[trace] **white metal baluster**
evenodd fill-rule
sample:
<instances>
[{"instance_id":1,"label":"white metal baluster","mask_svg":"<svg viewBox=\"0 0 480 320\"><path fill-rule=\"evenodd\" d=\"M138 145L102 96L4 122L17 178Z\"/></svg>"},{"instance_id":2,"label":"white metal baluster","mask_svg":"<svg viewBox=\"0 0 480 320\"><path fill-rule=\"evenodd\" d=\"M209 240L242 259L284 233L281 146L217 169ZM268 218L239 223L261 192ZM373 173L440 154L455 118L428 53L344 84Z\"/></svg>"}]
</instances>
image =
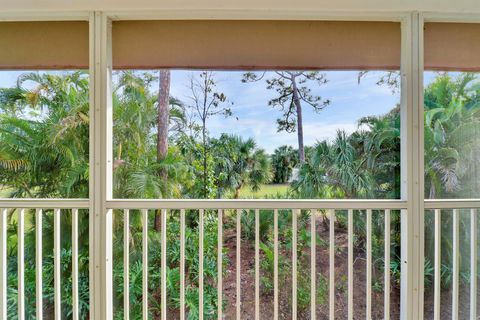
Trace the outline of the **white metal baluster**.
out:
<instances>
[{"instance_id":1,"label":"white metal baluster","mask_svg":"<svg viewBox=\"0 0 480 320\"><path fill-rule=\"evenodd\" d=\"M161 270L161 320L167 320L167 292L166 288L167 284L167 218L166 220L167 213L167 209L162 209L161 212Z\"/></svg>"},{"instance_id":2,"label":"white metal baluster","mask_svg":"<svg viewBox=\"0 0 480 320\"><path fill-rule=\"evenodd\" d=\"M334 231L335 223L335 210L329 210L329 320L335 320L335 260L335 229Z\"/></svg>"},{"instance_id":3,"label":"white metal baluster","mask_svg":"<svg viewBox=\"0 0 480 320\"><path fill-rule=\"evenodd\" d=\"M353 234L354 236L353 229L353 210L349 208L348 213L348 319L353 320Z\"/></svg>"},{"instance_id":4,"label":"white metal baluster","mask_svg":"<svg viewBox=\"0 0 480 320\"><path fill-rule=\"evenodd\" d=\"M279 255L278 248L278 210L274 208L274 320L278 319L279 312L278 307L279 309L278 288L278 253Z\"/></svg>"},{"instance_id":5,"label":"white metal baluster","mask_svg":"<svg viewBox=\"0 0 480 320\"><path fill-rule=\"evenodd\" d=\"M316 218L317 210L311 210L311 248L311 302L310 300L311 308L311 319L314 320L316 319Z\"/></svg>"},{"instance_id":6,"label":"white metal baluster","mask_svg":"<svg viewBox=\"0 0 480 320\"><path fill-rule=\"evenodd\" d=\"M367 255L366 286L367 284L366 293L366 316L367 320L372 319L372 315L371 311L372 305L372 210L368 208L367 213L367 224L366 222L367 228L366 227L367 235Z\"/></svg>"},{"instance_id":7,"label":"white metal baluster","mask_svg":"<svg viewBox=\"0 0 480 320\"><path fill-rule=\"evenodd\" d=\"M0 209L0 319L7 319L7 208Z\"/></svg>"},{"instance_id":8,"label":"white metal baluster","mask_svg":"<svg viewBox=\"0 0 480 320\"><path fill-rule=\"evenodd\" d=\"M60 231L61 225L61 210L57 208L54 211L54 296L55 320L61 320L61 235Z\"/></svg>"},{"instance_id":9,"label":"white metal baluster","mask_svg":"<svg viewBox=\"0 0 480 320\"><path fill-rule=\"evenodd\" d=\"M100 257L104 258L104 267L101 267L102 271L101 271L103 279L101 289L103 289L102 297L105 299L103 311L105 315L105 319L113 319L113 250L112 246L113 238L113 209L106 209L101 220L101 231L98 233L101 234L102 239L101 244L103 248L99 253L101 253Z\"/></svg>"},{"instance_id":10,"label":"white metal baluster","mask_svg":"<svg viewBox=\"0 0 480 320\"><path fill-rule=\"evenodd\" d=\"M437 208L434 212L434 231L435 229L434 240L434 320L440 320L440 307L441 285L441 210Z\"/></svg>"},{"instance_id":11,"label":"white metal baluster","mask_svg":"<svg viewBox=\"0 0 480 320\"><path fill-rule=\"evenodd\" d=\"M471 275L470 284L470 319L475 320L477 317L477 305L476 307L477 301L477 218L475 209L471 209L471 260L470 277Z\"/></svg>"},{"instance_id":12,"label":"white metal baluster","mask_svg":"<svg viewBox=\"0 0 480 320\"><path fill-rule=\"evenodd\" d=\"M17 234L18 240L18 254L17 252L18 258L18 320L25 320L25 300L24 281L25 283L24 272L25 268L24 263L24 215L25 209L19 209L18 214L18 236ZM55 310L57 309L55 306Z\"/></svg>"},{"instance_id":13,"label":"white metal baluster","mask_svg":"<svg viewBox=\"0 0 480 320\"><path fill-rule=\"evenodd\" d=\"M142 209L142 314L143 320L148 320L148 313L149 315L148 308L148 209Z\"/></svg>"},{"instance_id":14,"label":"white metal baluster","mask_svg":"<svg viewBox=\"0 0 480 320\"><path fill-rule=\"evenodd\" d=\"M298 208L292 211L292 319L295 320L297 319L297 215L299 212Z\"/></svg>"},{"instance_id":15,"label":"white metal baluster","mask_svg":"<svg viewBox=\"0 0 480 320\"><path fill-rule=\"evenodd\" d=\"M36 239L35 243L36 247L36 319L43 320L43 281L42 277L43 271L43 259L42 254L43 250L42 239L42 209L37 208L35 216L36 222L36 226L35 235Z\"/></svg>"},{"instance_id":16,"label":"white metal baluster","mask_svg":"<svg viewBox=\"0 0 480 320\"><path fill-rule=\"evenodd\" d=\"M459 267L460 247L459 249L460 241L459 229L460 225L460 214L458 209L454 209L453 212L453 279L452 302L452 319L454 320L458 319L459 305Z\"/></svg>"},{"instance_id":17,"label":"white metal baluster","mask_svg":"<svg viewBox=\"0 0 480 320\"><path fill-rule=\"evenodd\" d=\"M259 251L260 225L259 210L255 208L255 318L256 320L260 319L259 301L260 297L259 292L260 277L259 272L260 274L259 265Z\"/></svg>"},{"instance_id":18,"label":"white metal baluster","mask_svg":"<svg viewBox=\"0 0 480 320\"><path fill-rule=\"evenodd\" d=\"M72 316L73 320L79 320L79 309L78 286L78 209L73 207L72 212Z\"/></svg>"},{"instance_id":19,"label":"white metal baluster","mask_svg":"<svg viewBox=\"0 0 480 320\"><path fill-rule=\"evenodd\" d=\"M124 320L129 320L130 310L130 293L129 288L130 290L129 277L129 256L130 252L129 248L130 244L130 214L129 209L124 209L124 225L123 236L124 244L123 242L124 248L124 267L123 265L124 273Z\"/></svg>"},{"instance_id":20,"label":"white metal baluster","mask_svg":"<svg viewBox=\"0 0 480 320\"><path fill-rule=\"evenodd\" d=\"M180 227L180 320L185 320L185 209L181 209L180 214L180 222L181 226Z\"/></svg>"},{"instance_id":21,"label":"white metal baluster","mask_svg":"<svg viewBox=\"0 0 480 320\"><path fill-rule=\"evenodd\" d=\"M384 260L384 284L385 282L384 289L384 319L386 320L390 319L390 253L390 249L391 243L390 239L391 223L391 212L387 209L385 212L385 221L384 244L385 245L384 252L385 255Z\"/></svg>"},{"instance_id":22,"label":"white metal baluster","mask_svg":"<svg viewBox=\"0 0 480 320\"><path fill-rule=\"evenodd\" d=\"M204 209L200 209L199 212L199 320L203 320L204 317L203 312L204 309L203 306L204 280L204 267L203 265L204 261L203 257L204 251Z\"/></svg>"},{"instance_id":23,"label":"white metal baluster","mask_svg":"<svg viewBox=\"0 0 480 320\"><path fill-rule=\"evenodd\" d=\"M240 320L241 310L241 210L237 208L236 213L236 320Z\"/></svg>"},{"instance_id":24,"label":"white metal baluster","mask_svg":"<svg viewBox=\"0 0 480 320\"><path fill-rule=\"evenodd\" d=\"M222 253L223 247L223 227L222 229L223 221L223 210L219 208L218 212L217 231L218 231L217 238L217 270L218 274L217 291L217 309L218 319L221 320L222 318L222 311L223 303L222 299L223 291L222 267L223 257Z\"/></svg>"}]
</instances>

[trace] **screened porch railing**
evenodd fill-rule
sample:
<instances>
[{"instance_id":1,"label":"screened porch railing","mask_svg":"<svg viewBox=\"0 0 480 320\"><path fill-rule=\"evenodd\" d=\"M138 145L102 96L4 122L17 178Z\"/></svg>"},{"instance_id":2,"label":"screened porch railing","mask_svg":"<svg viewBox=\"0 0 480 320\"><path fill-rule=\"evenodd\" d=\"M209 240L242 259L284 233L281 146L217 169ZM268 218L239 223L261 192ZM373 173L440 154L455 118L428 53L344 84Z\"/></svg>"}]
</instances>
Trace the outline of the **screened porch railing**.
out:
<instances>
[{"instance_id":1,"label":"screened porch railing","mask_svg":"<svg viewBox=\"0 0 480 320\"><path fill-rule=\"evenodd\" d=\"M425 209L433 211L434 217L434 261L433 265L434 271L433 320L440 320L442 315L441 311L442 265L442 215L446 215L451 214L453 222L452 227L452 236L453 240L452 253L452 286L451 309L452 319L458 319L460 310L460 260L461 256L460 239L460 211L470 214L470 228L469 232L470 236L470 268L469 281L470 285L469 306L469 319L477 319L477 308L478 252L478 247L477 236L478 230L477 217L480 206L480 201L476 200L460 200L425 200Z\"/></svg>"},{"instance_id":2,"label":"screened porch railing","mask_svg":"<svg viewBox=\"0 0 480 320\"><path fill-rule=\"evenodd\" d=\"M72 200L62 199L48 200L26 199L0 199L0 319L8 319L7 284L7 233L8 229L7 216L15 211L17 215L17 276L18 280L17 291L17 316L19 320L26 320L25 309L25 216L27 211L32 212L35 216L35 290L36 319L44 319L43 286L42 280L43 268L43 238L51 235L43 234L42 221L42 216L45 210L53 210L54 276L54 320L61 320L61 272L62 268L61 261L61 216L64 210L70 210L72 219L71 223L72 245L72 316L74 320L79 319L78 244L78 215L79 209L89 209L89 200Z\"/></svg>"},{"instance_id":3,"label":"screened porch railing","mask_svg":"<svg viewBox=\"0 0 480 320\"><path fill-rule=\"evenodd\" d=\"M365 213L366 242L365 246L366 262L365 314L367 319L372 319L372 217L375 213L384 215L385 230L384 247L384 319L390 319L390 279L391 211L400 211L406 215L407 202L400 200L113 200L105 202L108 214L123 213L123 275L130 275L130 213L134 210L141 214L142 235L142 319L148 319L149 301L148 236L149 210L159 210L161 219L160 254L161 260L160 291L161 320L169 319L167 301L167 214L179 215L180 225L180 272L179 313L180 319L186 319L185 290L185 214L190 209L198 213L198 224L199 242L198 246L199 266L198 282L199 300L199 318L203 320L204 272L204 222L206 212L214 213L217 218L217 308L216 317L224 319L223 286L223 216L227 211L235 213L236 250L235 254L236 274L236 318L241 319L242 292L241 273L241 227L242 210L252 210L255 215L254 257L255 319L261 319L260 308L260 210L267 210L273 213L273 238L274 264L273 287L273 310L274 320L279 318L279 254L278 216L280 209L291 213L291 264L292 268L291 285L291 313L294 320L297 316L297 268L298 218L302 210L308 210L313 213L321 211L334 218L337 211L346 212L348 242L347 265L348 319L353 319L356 312L353 299L354 283L354 243L353 224L356 212ZM53 234L54 250L54 319L61 319L61 272L62 268L60 256L60 218L65 209L71 211L72 227L72 319L79 319L78 272L78 211L89 209L89 200L1 199L0 204L0 318L7 320L7 214L17 212L18 304L18 319L25 319L25 241L25 212L35 213L36 307L36 319L43 319L42 260L42 242L47 235L42 233L42 215L45 210L53 211L54 230ZM458 210L470 209L472 222L471 227L471 276L470 315L472 320L476 317L477 267L477 236L476 227L478 202L425 201L425 209L435 211L434 318L440 319L440 223L441 209L453 209L454 256L453 279L452 314L459 315L459 230ZM335 219L329 219L328 248L329 256L328 293L329 319L335 319ZM310 318L316 319L316 244L316 224L317 214L310 214L311 243L310 248ZM129 319L130 301L130 276L124 276L123 306L125 319Z\"/></svg>"}]
</instances>

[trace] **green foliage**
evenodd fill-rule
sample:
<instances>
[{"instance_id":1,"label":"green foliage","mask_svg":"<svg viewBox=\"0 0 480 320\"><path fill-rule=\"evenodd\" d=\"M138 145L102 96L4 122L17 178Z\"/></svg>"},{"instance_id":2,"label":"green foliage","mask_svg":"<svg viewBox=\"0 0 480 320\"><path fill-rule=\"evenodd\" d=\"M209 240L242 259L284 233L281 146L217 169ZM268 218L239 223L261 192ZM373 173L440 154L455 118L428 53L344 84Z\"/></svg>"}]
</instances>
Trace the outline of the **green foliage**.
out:
<instances>
[{"instance_id":1,"label":"green foliage","mask_svg":"<svg viewBox=\"0 0 480 320\"><path fill-rule=\"evenodd\" d=\"M424 132L425 146L425 198L476 198L480 191L478 170L476 164L480 154L480 145L478 141L480 134L480 88L475 75L470 73L463 73L453 79L449 74L441 74L425 89L425 128Z\"/></svg>"},{"instance_id":2,"label":"green foliage","mask_svg":"<svg viewBox=\"0 0 480 320\"><path fill-rule=\"evenodd\" d=\"M0 128L0 168L0 185L9 187L11 191L10 197L88 197L88 158L89 144L88 133L89 123L88 74L81 72L72 72L58 75L34 73L22 73L17 82L17 87L0 91Z\"/></svg>"},{"instance_id":3,"label":"green foliage","mask_svg":"<svg viewBox=\"0 0 480 320\"><path fill-rule=\"evenodd\" d=\"M62 315L67 318L72 318L72 280L71 273L72 257L70 248L67 249L63 248L60 253L61 261L61 279L62 283L61 287ZM44 307L44 315L47 319L53 317L54 289L54 256L50 254L44 257L43 264L43 304L48 307ZM80 252L79 257L79 309L80 319L88 319L89 299L88 252ZM34 320L36 312L35 302L36 290L36 285L35 262L32 255L25 262L25 294L26 298L25 311L25 318ZM8 291L7 296L8 302L8 319L17 319L17 307L18 303L17 286L18 282L17 265L17 259L16 255L10 255L8 262Z\"/></svg>"},{"instance_id":4,"label":"green foliage","mask_svg":"<svg viewBox=\"0 0 480 320\"><path fill-rule=\"evenodd\" d=\"M287 183L291 177L293 168L295 168L299 161L298 156L298 152L290 146L285 145L275 149L273 154L271 157L273 173L273 183Z\"/></svg>"},{"instance_id":5,"label":"green foliage","mask_svg":"<svg viewBox=\"0 0 480 320\"><path fill-rule=\"evenodd\" d=\"M425 111L425 126L424 130L425 148L425 198L477 198L480 191L478 164L478 160L480 156L480 89L477 75L470 73L461 73L455 76L445 73L440 73L430 85L426 87L424 95ZM453 222L453 214L451 210L442 210L441 225L441 246L448 249L442 250L441 284L446 288L450 287L452 278L453 244L452 234ZM460 227L461 251L459 260L461 280L468 284L469 260L468 255L470 231L469 215L460 212ZM426 261L431 264L433 260L434 234L434 215L430 212L425 213L425 245ZM431 272L426 272L426 288L431 288ZM424 268L429 271L428 265Z\"/></svg>"},{"instance_id":6,"label":"green foliage","mask_svg":"<svg viewBox=\"0 0 480 320\"><path fill-rule=\"evenodd\" d=\"M311 244L311 235L309 231L308 224L310 220L310 211L302 211L297 218L298 227L297 240L297 255L298 259L297 266L297 301L299 310L305 310L309 307L311 298L310 284L310 262L308 257L305 253ZM260 269L261 290L265 295L269 295L273 294L274 264L273 231L273 213L270 209L269 213L260 211L260 229L261 241L259 244L261 256ZM279 237L278 248L279 252L278 261L279 283L288 284L291 280L292 261L288 256L292 249L292 230L291 228L292 210L279 210L278 215L278 227ZM317 273L317 295L316 299L319 304L326 304L328 301L328 284L325 276L321 273ZM316 245L324 246L328 246L321 237L316 237L317 241ZM242 222L242 229L245 225L249 225ZM242 216L254 216L245 214Z\"/></svg>"},{"instance_id":7,"label":"green foliage","mask_svg":"<svg viewBox=\"0 0 480 320\"><path fill-rule=\"evenodd\" d=\"M361 118L356 131L350 134L340 130L332 141L320 141L306 151L306 161L300 166L297 151L289 146L278 147L270 158L253 140L227 134L212 139L204 126L208 116L231 116L225 95L214 89L216 83L212 74L203 73L198 82L192 81L192 94L202 92L214 103L201 124L192 121L191 112L202 107L200 98L190 107L170 96L170 146L166 157L159 162L155 154L157 95L150 88L157 78L150 72L116 71L113 98L113 195L119 198L239 198L242 187L256 191L268 182L285 183L294 178L288 191L271 198L372 198L397 199L400 195L400 118L399 106L383 116ZM0 89L0 185L10 191L8 197L88 198L89 170L89 118L88 77L85 72L37 73L21 74L15 87ZM440 74L425 90L425 197L430 198L477 198L480 190L477 164L480 154L480 86L475 75L466 73L455 76ZM188 319L198 319L199 228L198 210L186 211L186 305ZM206 210L204 225L204 309L206 319L216 318L217 240L217 212ZM179 309L180 245L178 239L180 232L179 212L173 211L168 213L167 244L167 304L170 309ZM130 298L132 319L140 318L142 296L141 223L139 211L131 210L131 235ZM309 228L310 211L303 209L298 217L298 301L300 310L307 308L310 300L308 252L311 239ZM263 294L271 294L273 287L273 214L271 210L260 210L261 289ZM153 219L149 221L149 288L151 317L158 316L161 276L160 234ZM62 213L62 313L65 318L71 317L71 212L65 209ZM15 319L17 304L16 211L9 213L8 262L8 317ZM281 284L290 281L291 260L287 257L292 247L291 210L279 210L279 276ZM283 78L287 72L267 81L267 87L285 95L270 101L270 105L283 108L285 113L279 122L279 129L293 131L296 119L290 99L293 92L292 84ZM114 258L115 318L123 319L123 236L121 219L115 218ZM80 223L80 313L85 320L89 308L88 267L88 222ZM27 212L25 279L26 297L35 296L34 230L31 212ZM44 313L48 316L53 312L53 245L51 237L44 237ZM452 213L442 214L442 248L446 248L442 257L442 284L447 289L451 287L452 275L451 235ZM383 269L384 227L383 212L373 211L372 255L375 270ZM393 280L398 286L400 279L400 214L392 212L392 258L390 268ZM425 286L427 290L432 287L433 216L425 214ZM354 211L354 246L359 255L366 254L366 211ZM304 101L320 110L327 102L311 95L305 81L325 81L320 73L298 74ZM242 210L242 240L252 244L255 238L255 211ZM320 272L317 276L317 303L326 304L328 300L328 282ZM468 243L470 219L463 214L460 219L461 243ZM46 210L44 214L44 235L53 234L53 212ZM335 227L341 230L347 228L347 211L337 211ZM469 280L468 259L460 259L460 276L466 284ZM35 318L35 300L27 297L26 318ZM323 210L318 217L326 224L331 217ZM394 85L395 75L391 74L382 82ZM329 246L322 238L317 236L317 246ZM375 278L373 284L376 290L381 288L381 279ZM246 81L260 80L246 73ZM223 265L229 263L225 250ZM295 168L299 175L292 176Z\"/></svg>"},{"instance_id":8,"label":"green foliage","mask_svg":"<svg viewBox=\"0 0 480 320\"><path fill-rule=\"evenodd\" d=\"M206 319L212 319L216 317L217 303L216 281L217 277L217 212L206 210L204 216L204 237L203 241L204 251L203 259L204 277L204 315ZM185 297L187 319L198 319L199 242L198 210L192 210L187 212L186 216L190 216L191 222L185 230L185 248L186 290ZM180 244L179 239L180 229L179 212L171 212L167 218L167 262L167 306L171 309L179 309L180 275ZM131 319L141 319L142 291L142 270L141 225L136 223L136 219L140 214L136 211L130 211L132 244L130 248L130 287ZM149 230L149 278L150 306L149 310L152 316L158 316L162 310L159 303L161 276L161 251L154 248L160 248L161 234L153 229L152 220ZM123 239L122 224L118 222L117 230L114 234L115 238L114 252L115 266L113 276L116 293L114 302L118 310L115 314L116 319L121 319L123 315L122 309L123 305ZM223 252L223 266L228 264L226 248Z\"/></svg>"},{"instance_id":9,"label":"green foliage","mask_svg":"<svg viewBox=\"0 0 480 320\"><path fill-rule=\"evenodd\" d=\"M216 179L217 197L221 198L228 192L233 192L235 198L239 198L240 193L240 189L246 185L249 185L253 191L258 191L261 184L269 182L271 174L270 164L268 158L263 149L257 148L256 143L252 138L245 140L238 136L223 134L217 139L211 139L211 144L210 151L215 154L214 173Z\"/></svg>"},{"instance_id":10,"label":"green foliage","mask_svg":"<svg viewBox=\"0 0 480 320\"><path fill-rule=\"evenodd\" d=\"M360 120L359 126L368 126L368 130L360 130L353 133L349 136L343 131L338 131L335 139L330 143L326 141L318 142L304 164L300 167L298 176L292 184L292 188L299 198L399 198L400 154L400 135L399 110L396 109L386 116L364 118Z\"/></svg>"}]
</instances>

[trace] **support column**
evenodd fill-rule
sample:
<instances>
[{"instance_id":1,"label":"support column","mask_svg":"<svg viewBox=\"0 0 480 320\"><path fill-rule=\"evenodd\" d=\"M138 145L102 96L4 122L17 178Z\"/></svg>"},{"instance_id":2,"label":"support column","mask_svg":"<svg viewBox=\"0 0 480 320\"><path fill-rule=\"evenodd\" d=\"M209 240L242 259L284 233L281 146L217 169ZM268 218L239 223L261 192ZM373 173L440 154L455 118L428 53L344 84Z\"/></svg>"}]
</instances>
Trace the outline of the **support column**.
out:
<instances>
[{"instance_id":1,"label":"support column","mask_svg":"<svg viewBox=\"0 0 480 320\"><path fill-rule=\"evenodd\" d=\"M90 24L90 189L89 234L90 269L90 313L91 319L108 320L112 318L112 213L106 206L106 201L112 197L111 187L112 181L112 142L111 138L112 126L111 75L111 24L106 15L100 12L91 13Z\"/></svg>"},{"instance_id":2,"label":"support column","mask_svg":"<svg viewBox=\"0 0 480 320\"><path fill-rule=\"evenodd\" d=\"M423 19L419 13L413 12L402 23L402 45L401 82L402 89L401 130L402 134L401 149L402 199L408 201L408 209L401 212L401 319L423 319L423 285L424 243L423 239L424 227L424 161L423 128Z\"/></svg>"}]
</instances>

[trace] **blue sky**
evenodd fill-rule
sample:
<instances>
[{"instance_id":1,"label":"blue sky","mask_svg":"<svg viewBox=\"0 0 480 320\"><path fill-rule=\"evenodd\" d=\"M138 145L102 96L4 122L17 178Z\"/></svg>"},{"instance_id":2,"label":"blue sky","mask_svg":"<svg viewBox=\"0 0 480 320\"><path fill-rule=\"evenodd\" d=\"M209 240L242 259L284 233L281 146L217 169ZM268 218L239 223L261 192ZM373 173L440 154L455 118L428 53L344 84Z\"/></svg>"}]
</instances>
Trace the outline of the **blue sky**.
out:
<instances>
[{"instance_id":1,"label":"blue sky","mask_svg":"<svg viewBox=\"0 0 480 320\"><path fill-rule=\"evenodd\" d=\"M330 71L325 73L328 80L326 84L319 86L315 83L309 86L314 94L331 101L330 105L318 113L313 112L312 108L304 103L303 109L304 125L304 145L312 145L318 140L331 139L339 128L352 133L357 127L357 123L360 118L365 116L386 114L400 101L400 94L393 94L389 88L375 84L383 72L370 72L358 84L358 71ZM277 132L276 120L282 112L268 105L268 101L275 96L275 91L266 89L265 81L250 83L241 83L242 72L234 71L217 71L214 76L218 81L218 91L225 93L228 99L234 102L233 109L234 117L226 118L219 115L208 120L207 127L212 136L217 136L224 132L255 138L259 146L263 148L269 153L279 146L286 144L297 147L297 133ZM188 87L190 77L197 72L178 70L172 71L171 94L185 102L189 101L190 93Z\"/></svg>"},{"instance_id":2,"label":"blue sky","mask_svg":"<svg viewBox=\"0 0 480 320\"><path fill-rule=\"evenodd\" d=\"M383 72L379 71L369 73L358 84L358 71L330 71L325 72L328 82L321 86L314 84L310 86L313 93L331 101L330 105L318 113L313 112L311 107L304 104L304 139L305 145L313 145L317 140L331 139L339 128L350 133L357 129L357 122L361 117L384 114L391 110L400 100L400 93L392 94L391 90L384 86L378 86L376 83ZM272 90L267 90L265 80L253 83L241 83L242 71L218 71L214 74L217 81L218 91L225 93L229 100L234 103L233 108L234 116L229 118L215 116L208 120L207 128L212 136L217 136L224 132L254 138L259 146L271 153L278 147L285 144L297 147L297 133L277 132L276 119L282 114L278 109L268 106L268 102L276 93ZM188 86L191 77L199 72L184 70L172 70L171 95L189 103L190 92ZM15 85L17 77L24 71L5 71L0 73L0 87L10 87ZM425 72L425 84L429 83L436 73L430 72Z\"/></svg>"}]
</instances>

